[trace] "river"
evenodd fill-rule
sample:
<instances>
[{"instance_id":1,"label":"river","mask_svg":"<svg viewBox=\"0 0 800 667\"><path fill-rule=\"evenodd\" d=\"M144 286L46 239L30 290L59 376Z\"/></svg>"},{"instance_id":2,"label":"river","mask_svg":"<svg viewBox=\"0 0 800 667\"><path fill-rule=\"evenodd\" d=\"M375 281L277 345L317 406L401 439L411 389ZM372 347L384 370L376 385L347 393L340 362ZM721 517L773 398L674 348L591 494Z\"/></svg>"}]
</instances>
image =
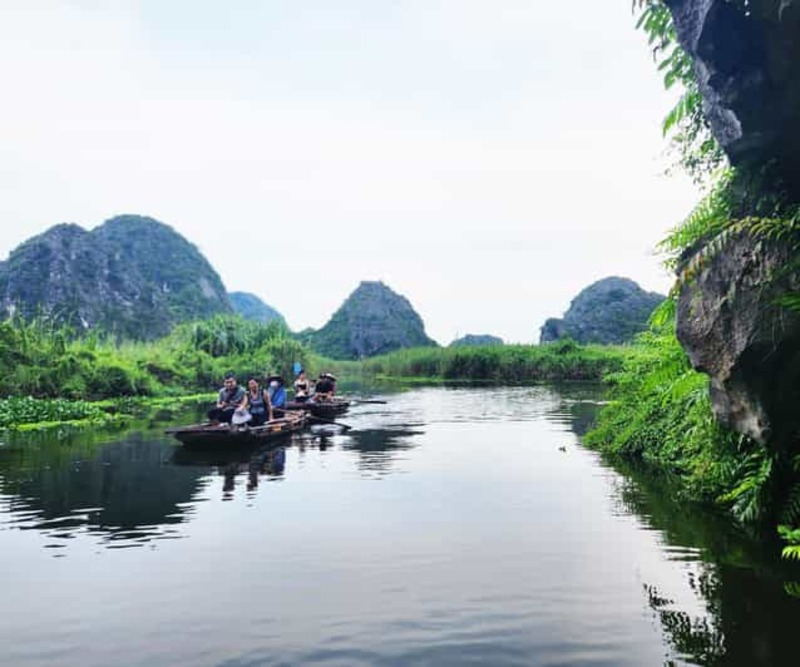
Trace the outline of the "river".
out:
<instances>
[{"instance_id":1,"label":"river","mask_svg":"<svg viewBox=\"0 0 800 667\"><path fill-rule=\"evenodd\" d=\"M679 501L669 486L636 469L614 468L578 442L597 407L598 391L588 386L483 389L424 388L386 396L387 405L358 405L340 420L353 427L347 433L328 425L295 437L283 447L241 454L188 452L162 432L166 423L155 421L119 435L91 433L0 446L0 662L14 666L201 665L650 665L673 664L758 665L796 664L800 601L786 592L792 569L736 530L725 518Z\"/></svg>"}]
</instances>

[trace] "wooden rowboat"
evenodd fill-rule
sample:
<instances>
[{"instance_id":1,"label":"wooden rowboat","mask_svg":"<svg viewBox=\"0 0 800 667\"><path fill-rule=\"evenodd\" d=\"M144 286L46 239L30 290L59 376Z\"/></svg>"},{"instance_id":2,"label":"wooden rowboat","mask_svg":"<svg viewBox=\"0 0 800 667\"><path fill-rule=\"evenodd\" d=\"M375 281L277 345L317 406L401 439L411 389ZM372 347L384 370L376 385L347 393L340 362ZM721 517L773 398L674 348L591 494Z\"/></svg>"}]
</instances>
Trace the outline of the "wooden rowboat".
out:
<instances>
[{"instance_id":1,"label":"wooden rowboat","mask_svg":"<svg viewBox=\"0 0 800 667\"><path fill-rule=\"evenodd\" d=\"M308 417L306 413L301 411L287 411L284 417L266 422L263 426L254 427L244 426L233 426L229 424L213 424L209 422L198 424L166 429L166 433L175 437L186 447L221 447L248 446L264 444L290 435L295 432L302 430L308 423Z\"/></svg>"},{"instance_id":2,"label":"wooden rowboat","mask_svg":"<svg viewBox=\"0 0 800 667\"><path fill-rule=\"evenodd\" d=\"M304 402L291 401L287 403L286 410L301 410L306 411L315 417L328 419L332 419L347 412L351 404L350 400L335 398L330 401L318 401L308 400Z\"/></svg>"}]
</instances>

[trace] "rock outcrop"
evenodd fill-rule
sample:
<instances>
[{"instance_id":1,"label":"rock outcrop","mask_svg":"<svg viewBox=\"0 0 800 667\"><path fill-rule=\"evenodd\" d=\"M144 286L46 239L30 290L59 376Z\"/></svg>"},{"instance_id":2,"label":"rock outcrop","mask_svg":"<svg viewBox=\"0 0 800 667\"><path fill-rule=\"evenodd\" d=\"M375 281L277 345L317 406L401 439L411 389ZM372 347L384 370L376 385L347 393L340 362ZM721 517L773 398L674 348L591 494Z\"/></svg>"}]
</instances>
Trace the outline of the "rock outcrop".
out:
<instances>
[{"instance_id":1,"label":"rock outcrop","mask_svg":"<svg viewBox=\"0 0 800 667\"><path fill-rule=\"evenodd\" d=\"M782 447L800 431L800 315L780 305L782 297L800 291L797 248L787 242L775 243L744 234L728 239L716 252L699 246L681 260L703 266L697 278L682 288L678 301L677 333L695 368L710 375L714 414L724 423L768 446ZM743 194L754 203L777 193L784 204L800 201L800 77L795 66L800 60L800 0L663 0L672 13L679 41L691 57L703 100L703 110L713 132L732 163L747 179ZM753 213L745 207L741 215Z\"/></svg>"},{"instance_id":2,"label":"rock outcrop","mask_svg":"<svg viewBox=\"0 0 800 667\"><path fill-rule=\"evenodd\" d=\"M697 279L682 288L678 301L677 334L694 367L710 376L712 405L716 416L723 423L765 444L769 442L779 446L800 432L800 314L779 305L781 297L800 290L800 268L791 268L793 252L788 244L757 242L747 236L739 236L709 260Z\"/></svg>"},{"instance_id":3,"label":"rock outcrop","mask_svg":"<svg viewBox=\"0 0 800 667\"><path fill-rule=\"evenodd\" d=\"M704 105L704 112L717 139L735 166L751 166L759 169L771 164L775 166L780 178L795 196L800 195L800 82L795 65L800 61L800 0L663 0L672 13L679 42L692 57Z\"/></svg>"},{"instance_id":4,"label":"rock outcrop","mask_svg":"<svg viewBox=\"0 0 800 667\"><path fill-rule=\"evenodd\" d=\"M596 282L583 290L572 301L568 310L562 319L551 318L547 320L541 329L540 338L541 343L553 342L562 338L570 338L581 343L617 344L630 341L634 336L647 328L649 318L655 308L666 298L659 294L645 291L635 282L627 278L609 277Z\"/></svg>"},{"instance_id":5,"label":"rock outcrop","mask_svg":"<svg viewBox=\"0 0 800 667\"><path fill-rule=\"evenodd\" d=\"M99 329L124 337L149 340L167 334L176 323L233 311L220 277L197 248L169 227L153 219L139 216L126 215L113 218L90 232L74 224L59 224L19 245L0 266L0 301L5 314L17 313L25 317L44 315L82 330Z\"/></svg>"},{"instance_id":6,"label":"rock outcrop","mask_svg":"<svg viewBox=\"0 0 800 667\"><path fill-rule=\"evenodd\" d=\"M365 281L351 294L323 328L315 332L305 332L300 336L320 353L335 359L355 359L387 353L401 348L437 345L425 333L423 321L406 298L394 292L381 282L369 282Z\"/></svg>"},{"instance_id":7,"label":"rock outcrop","mask_svg":"<svg viewBox=\"0 0 800 667\"><path fill-rule=\"evenodd\" d=\"M449 347L482 346L493 346L504 345L503 339L496 336L485 334L468 334L457 339L450 343Z\"/></svg>"},{"instance_id":8,"label":"rock outcrop","mask_svg":"<svg viewBox=\"0 0 800 667\"><path fill-rule=\"evenodd\" d=\"M235 311L245 319L264 324L275 321L286 324L284 317L276 310L267 304L257 296L253 294L245 292L231 292L228 296Z\"/></svg>"}]
</instances>

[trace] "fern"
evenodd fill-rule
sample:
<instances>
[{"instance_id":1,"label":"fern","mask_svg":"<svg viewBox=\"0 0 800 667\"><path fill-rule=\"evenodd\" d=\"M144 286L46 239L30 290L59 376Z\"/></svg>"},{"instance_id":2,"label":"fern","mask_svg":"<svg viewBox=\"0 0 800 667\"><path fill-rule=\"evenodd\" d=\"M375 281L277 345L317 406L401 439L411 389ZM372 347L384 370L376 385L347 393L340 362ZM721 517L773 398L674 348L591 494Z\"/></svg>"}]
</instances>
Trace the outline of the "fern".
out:
<instances>
[{"instance_id":1,"label":"fern","mask_svg":"<svg viewBox=\"0 0 800 667\"><path fill-rule=\"evenodd\" d=\"M796 524L800 522L800 481L792 486L785 500L781 514L781 521L786 524Z\"/></svg>"},{"instance_id":2,"label":"fern","mask_svg":"<svg viewBox=\"0 0 800 667\"><path fill-rule=\"evenodd\" d=\"M791 545L783 547L781 554L784 559L787 559L800 561L800 545Z\"/></svg>"},{"instance_id":3,"label":"fern","mask_svg":"<svg viewBox=\"0 0 800 667\"><path fill-rule=\"evenodd\" d=\"M773 468L773 460L766 456L764 450L758 449L751 453L739 462L737 473L738 481L735 487L720 497L720 502L727 503L732 503L732 511L739 520L745 523L757 521L763 515L767 504L765 497L765 492L768 486Z\"/></svg>"}]
</instances>

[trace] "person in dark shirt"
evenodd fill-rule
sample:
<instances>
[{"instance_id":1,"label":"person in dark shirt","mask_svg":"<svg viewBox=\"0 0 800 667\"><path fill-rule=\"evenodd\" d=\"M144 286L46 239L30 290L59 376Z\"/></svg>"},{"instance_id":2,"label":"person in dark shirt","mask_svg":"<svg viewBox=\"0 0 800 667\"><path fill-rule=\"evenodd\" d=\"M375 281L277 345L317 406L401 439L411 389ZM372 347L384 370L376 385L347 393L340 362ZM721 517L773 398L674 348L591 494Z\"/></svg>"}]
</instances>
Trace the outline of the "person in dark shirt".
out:
<instances>
[{"instance_id":1,"label":"person in dark shirt","mask_svg":"<svg viewBox=\"0 0 800 667\"><path fill-rule=\"evenodd\" d=\"M246 394L243 388L238 385L236 378L233 374L227 374L224 379L223 387L219 392L218 400L214 408L208 411L208 417L210 421L220 423L226 423L230 424L236 409L243 408L246 404Z\"/></svg>"},{"instance_id":2,"label":"person in dark shirt","mask_svg":"<svg viewBox=\"0 0 800 667\"><path fill-rule=\"evenodd\" d=\"M314 401L331 401L335 392L335 382L336 378L330 373L325 372L320 374L319 378L315 386Z\"/></svg>"}]
</instances>

